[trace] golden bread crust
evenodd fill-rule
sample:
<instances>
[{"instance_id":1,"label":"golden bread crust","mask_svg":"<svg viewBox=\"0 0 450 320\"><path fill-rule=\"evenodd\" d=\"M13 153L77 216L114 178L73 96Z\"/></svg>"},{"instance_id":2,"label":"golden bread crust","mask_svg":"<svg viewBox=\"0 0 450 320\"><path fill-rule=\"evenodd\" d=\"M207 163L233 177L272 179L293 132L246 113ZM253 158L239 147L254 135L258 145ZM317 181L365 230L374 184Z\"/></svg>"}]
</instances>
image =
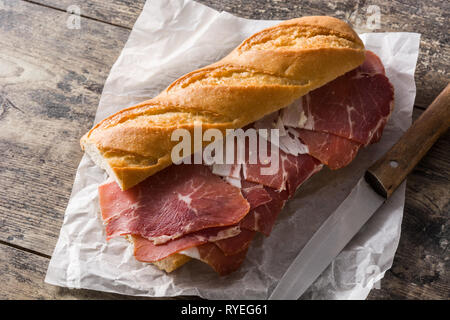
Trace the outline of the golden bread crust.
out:
<instances>
[{"instance_id":1,"label":"golden bread crust","mask_svg":"<svg viewBox=\"0 0 450 320\"><path fill-rule=\"evenodd\" d=\"M175 253L159 261L152 263L156 266L161 270L163 270L169 273L177 269L192 259L186 255Z\"/></svg>"},{"instance_id":2,"label":"golden bread crust","mask_svg":"<svg viewBox=\"0 0 450 320\"><path fill-rule=\"evenodd\" d=\"M250 37L220 61L182 76L156 97L132 107L124 109L100 122L80 139L82 148L89 153L96 163L108 171L115 179L124 191L171 164L171 149L179 142L170 140L174 129L185 128L193 134L194 123L201 122L204 130L211 128L217 128L224 132L228 129L240 128L286 106L302 96L362 64L365 54L363 43L349 25L339 19L323 16L292 19L261 31Z\"/></svg>"}]
</instances>

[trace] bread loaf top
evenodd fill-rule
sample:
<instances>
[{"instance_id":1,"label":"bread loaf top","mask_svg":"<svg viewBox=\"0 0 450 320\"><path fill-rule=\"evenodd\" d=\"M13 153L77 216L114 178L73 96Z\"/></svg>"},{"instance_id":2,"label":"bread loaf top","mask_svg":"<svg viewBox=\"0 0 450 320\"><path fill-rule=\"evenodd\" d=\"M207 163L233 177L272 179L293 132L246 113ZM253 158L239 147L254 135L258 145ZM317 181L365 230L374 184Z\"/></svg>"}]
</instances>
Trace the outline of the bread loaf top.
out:
<instances>
[{"instance_id":1,"label":"bread loaf top","mask_svg":"<svg viewBox=\"0 0 450 320\"><path fill-rule=\"evenodd\" d=\"M214 128L224 131L230 129L243 127L259 119L288 105L300 97L362 64L364 60L364 45L358 36L349 25L338 19L325 16L313 16L289 20L261 31L248 38L228 55L216 63L191 72L178 79L156 97L129 108L124 109L103 120L82 137L81 146L89 154L96 164L106 170L118 183L124 191L171 164L171 149L178 141L171 141L171 134L175 129L182 128L193 133L194 123L201 122L203 130Z\"/></svg>"}]
</instances>

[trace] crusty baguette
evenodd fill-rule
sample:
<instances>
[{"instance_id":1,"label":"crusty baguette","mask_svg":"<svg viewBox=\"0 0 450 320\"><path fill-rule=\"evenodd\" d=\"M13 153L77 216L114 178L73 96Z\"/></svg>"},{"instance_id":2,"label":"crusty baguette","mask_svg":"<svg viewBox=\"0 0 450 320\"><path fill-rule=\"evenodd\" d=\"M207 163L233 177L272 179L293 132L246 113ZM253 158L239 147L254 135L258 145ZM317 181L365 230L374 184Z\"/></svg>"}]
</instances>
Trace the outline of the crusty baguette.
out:
<instances>
[{"instance_id":1,"label":"crusty baguette","mask_svg":"<svg viewBox=\"0 0 450 320\"><path fill-rule=\"evenodd\" d=\"M250 37L219 62L189 73L172 83L169 87L156 97L132 107L120 111L102 121L81 138L82 147L100 167L104 168L118 183L124 191L171 164L171 149L177 142L171 141L171 133L178 128L183 128L193 132L195 122L201 122L204 130L214 128L222 130L242 127L286 106L308 92L321 86L361 64L364 60L364 45L355 32L344 22L335 18L323 16L292 19L263 30Z\"/></svg>"},{"instance_id":2,"label":"crusty baguette","mask_svg":"<svg viewBox=\"0 0 450 320\"><path fill-rule=\"evenodd\" d=\"M169 273L177 269L182 266L186 263L191 260L191 258L185 255L176 253L169 256L159 261L152 263L156 266L161 270L163 270Z\"/></svg>"}]
</instances>

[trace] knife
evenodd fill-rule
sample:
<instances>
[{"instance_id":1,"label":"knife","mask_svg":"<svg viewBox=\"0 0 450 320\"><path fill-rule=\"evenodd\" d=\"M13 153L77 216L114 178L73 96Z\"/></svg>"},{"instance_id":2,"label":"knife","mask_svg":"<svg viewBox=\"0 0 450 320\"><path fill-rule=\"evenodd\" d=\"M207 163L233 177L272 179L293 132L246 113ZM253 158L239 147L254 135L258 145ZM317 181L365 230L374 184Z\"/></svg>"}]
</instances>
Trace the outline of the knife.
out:
<instances>
[{"instance_id":1,"label":"knife","mask_svg":"<svg viewBox=\"0 0 450 320\"><path fill-rule=\"evenodd\" d=\"M450 83L447 86L390 150L379 159L367 170L347 197L311 238L295 259L270 295L269 300L292 299L298 299L339 253L373 214L393 193L441 135L447 131L450 125ZM355 200L361 197L367 201L363 204ZM335 224L339 224L339 232L333 231Z\"/></svg>"}]
</instances>

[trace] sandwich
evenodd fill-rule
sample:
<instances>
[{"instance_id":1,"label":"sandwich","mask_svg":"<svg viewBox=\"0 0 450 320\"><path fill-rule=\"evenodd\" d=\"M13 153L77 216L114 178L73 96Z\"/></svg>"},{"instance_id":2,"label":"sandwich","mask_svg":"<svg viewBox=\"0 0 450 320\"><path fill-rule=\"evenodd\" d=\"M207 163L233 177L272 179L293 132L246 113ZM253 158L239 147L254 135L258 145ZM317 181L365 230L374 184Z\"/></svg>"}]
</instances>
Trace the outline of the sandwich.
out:
<instances>
[{"instance_id":1,"label":"sandwich","mask_svg":"<svg viewBox=\"0 0 450 320\"><path fill-rule=\"evenodd\" d=\"M100 207L108 240L115 237L126 237L134 247L134 255L137 260L151 264L170 273L193 259L203 261L221 275L229 274L241 266L255 236L269 236L278 216L286 203L303 183L325 166L335 170L348 165L355 157L359 149L378 141L394 106L394 89L386 76L382 62L375 54L365 49L361 40L348 24L338 19L325 16L313 16L289 20L252 35L220 61L189 73L176 80L157 96L132 107L123 109L100 122L81 138L81 147L99 167L105 170L110 178L98 188ZM227 142L240 139L242 143L237 147ZM186 138L184 145L180 146L180 138Z\"/></svg>"}]
</instances>

